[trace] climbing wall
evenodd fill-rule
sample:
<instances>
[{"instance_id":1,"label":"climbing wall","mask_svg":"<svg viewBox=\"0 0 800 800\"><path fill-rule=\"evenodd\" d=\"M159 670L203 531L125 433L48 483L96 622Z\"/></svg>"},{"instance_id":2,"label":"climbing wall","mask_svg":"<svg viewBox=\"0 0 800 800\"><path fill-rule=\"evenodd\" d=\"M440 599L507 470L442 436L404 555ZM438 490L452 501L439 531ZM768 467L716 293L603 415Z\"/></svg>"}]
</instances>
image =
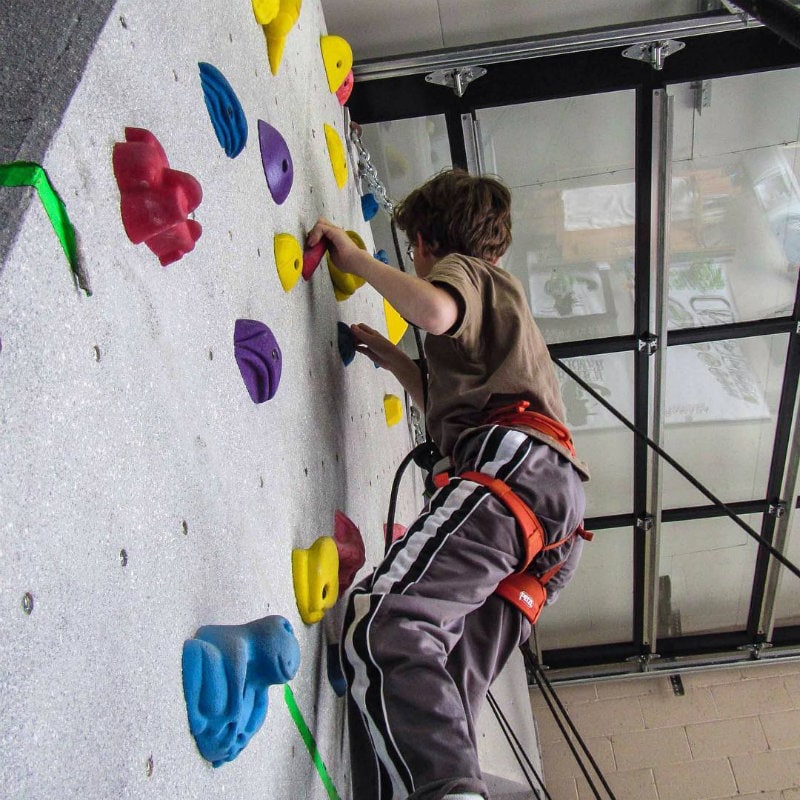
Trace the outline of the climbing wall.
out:
<instances>
[{"instance_id":1,"label":"climbing wall","mask_svg":"<svg viewBox=\"0 0 800 800\"><path fill-rule=\"evenodd\" d=\"M39 200L32 201L0 273L0 793L3 798L329 798L285 704L282 687L272 687L266 722L237 759L216 769L200 757L188 727L181 678L181 646L201 625L244 623L273 613L285 616L294 627L302 658L291 687L336 788L346 798L347 762L343 748L343 704L328 684L324 654L328 624L304 625L292 589L291 552L332 531L336 509L356 522L366 542L368 567L382 551L382 528L394 469L411 445L407 419L389 429L384 418L384 394L403 394L391 376L360 357L345 368L337 350L336 323L362 321L385 331L382 299L368 286L337 302L325 264L286 293L279 280L273 250L273 235L286 232L301 242L320 214L357 233L372 247L351 158L344 188L337 187L323 129L327 123L347 142L346 112L328 86L318 43L327 30L318 0L304 0L298 21L289 33L277 76L269 69L264 31L254 18L250 0L118 0L43 162L77 232L78 254L92 295L76 287L63 251ZM146 128L159 139L172 168L190 173L202 185L203 201L189 216L203 226L193 251L163 269L146 244L132 245L121 224L119 191L112 168L112 151L128 127ZM282 379L274 397L261 405L251 401L234 358L234 324L240 317L268 324L282 351ZM229 158L219 144L204 103L197 62L217 66L236 91L249 126L248 141L240 156ZM295 181L285 203L272 200L262 167L256 126L260 118L282 133L292 157ZM403 482L397 519L408 523L418 505L419 488L413 475Z\"/></svg>"}]
</instances>

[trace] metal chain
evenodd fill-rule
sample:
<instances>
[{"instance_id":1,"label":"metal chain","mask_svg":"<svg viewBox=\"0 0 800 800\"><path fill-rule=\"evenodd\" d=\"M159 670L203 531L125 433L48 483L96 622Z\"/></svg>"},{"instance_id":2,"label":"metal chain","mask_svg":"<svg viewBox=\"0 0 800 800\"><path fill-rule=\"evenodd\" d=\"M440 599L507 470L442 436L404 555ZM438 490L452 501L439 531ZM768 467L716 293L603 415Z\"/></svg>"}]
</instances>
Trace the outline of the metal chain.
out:
<instances>
[{"instance_id":1,"label":"metal chain","mask_svg":"<svg viewBox=\"0 0 800 800\"><path fill-rule=\"evenodd\" d=\"M358 163L359 175L373 192L378 202L391 217L394 213L394 204L390 199L385 186L381 180L376 169L372 163L370 155L362 140L362 128L359 124L350 121L350 137L358 152Z\"/></svg>"}]
</instances>

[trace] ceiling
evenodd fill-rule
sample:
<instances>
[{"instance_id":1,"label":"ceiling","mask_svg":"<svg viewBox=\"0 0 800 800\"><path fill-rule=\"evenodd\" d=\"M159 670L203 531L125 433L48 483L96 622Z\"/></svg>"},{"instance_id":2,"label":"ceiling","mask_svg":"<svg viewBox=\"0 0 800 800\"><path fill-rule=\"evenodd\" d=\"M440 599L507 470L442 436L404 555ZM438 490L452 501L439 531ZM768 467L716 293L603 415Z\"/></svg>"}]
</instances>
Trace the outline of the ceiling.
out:
<instances>
[{"instance_id":1,"label":"ceiling","mask_svg":"<svg viewBox=\"0 0 800 800\"><path fill-rule=\"evenodd\" d=\"M561 0L505 0L489 3L484 0L403 0L397 3L386 0L322 0L328 32L343 36L352 45L355 61L401 54L564 32L692 14L721 4L700 0L576 0L566 3Z\"/></svg>"}]
</instances>

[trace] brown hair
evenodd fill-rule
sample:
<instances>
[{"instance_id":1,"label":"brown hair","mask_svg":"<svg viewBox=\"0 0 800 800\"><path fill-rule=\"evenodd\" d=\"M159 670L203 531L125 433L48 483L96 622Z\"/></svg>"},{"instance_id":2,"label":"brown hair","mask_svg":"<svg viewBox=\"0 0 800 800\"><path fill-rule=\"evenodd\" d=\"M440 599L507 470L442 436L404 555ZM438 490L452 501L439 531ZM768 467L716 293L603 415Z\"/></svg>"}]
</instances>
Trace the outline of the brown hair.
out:
<instances>
[{"instance_id":1,"label":"brown hair","mask_svg":"<svg viewBox=\"0 0 800 800\"><path fill-rule=\"evenodd\" d=\"M505 253L511 242L510 190L497 179L483 176L473 176L461 169L455 168L437 174L420 187L411 192L395 209L395 217L398 227L405 232L411 243L415 241L418 233L436 256L442 257L451 253L459 253L494 261Z\"/></svg>"}]
</instances>

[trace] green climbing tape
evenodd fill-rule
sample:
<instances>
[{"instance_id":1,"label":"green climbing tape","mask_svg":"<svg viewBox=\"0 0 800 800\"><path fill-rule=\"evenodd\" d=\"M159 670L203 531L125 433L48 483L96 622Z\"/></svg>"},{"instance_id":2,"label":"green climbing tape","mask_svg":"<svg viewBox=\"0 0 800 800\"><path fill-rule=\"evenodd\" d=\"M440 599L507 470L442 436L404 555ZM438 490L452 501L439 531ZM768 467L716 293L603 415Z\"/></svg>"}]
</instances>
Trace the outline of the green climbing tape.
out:
<instances>
[{"instance_id":1,"label":"green climbing tape","mask_svg":"<svg viewBox=\"0 0 800 800\"><path fill-rule=\"evenodd\" d=\"M303 717L298 707L293 693L288 683L284 687L284 697L291 716L311 756L312 761L327 792L329 800L341 800L318 751L316 742Z\"/></svg>"},{"instance_id":2,"label":"green climbing tape","mask_svg":"<svg viewBox=\"0 0 800 800\"><path fill-rule=\"evenodd\" d=\"M69 219L63 202L52 185L43 167L33 162L19 161L0 165L0 185L9 187L30 186L35 188L67 258L77 285L90 297L91 291L79 264L75 231Z\"/></svg>"}]
</instances>

